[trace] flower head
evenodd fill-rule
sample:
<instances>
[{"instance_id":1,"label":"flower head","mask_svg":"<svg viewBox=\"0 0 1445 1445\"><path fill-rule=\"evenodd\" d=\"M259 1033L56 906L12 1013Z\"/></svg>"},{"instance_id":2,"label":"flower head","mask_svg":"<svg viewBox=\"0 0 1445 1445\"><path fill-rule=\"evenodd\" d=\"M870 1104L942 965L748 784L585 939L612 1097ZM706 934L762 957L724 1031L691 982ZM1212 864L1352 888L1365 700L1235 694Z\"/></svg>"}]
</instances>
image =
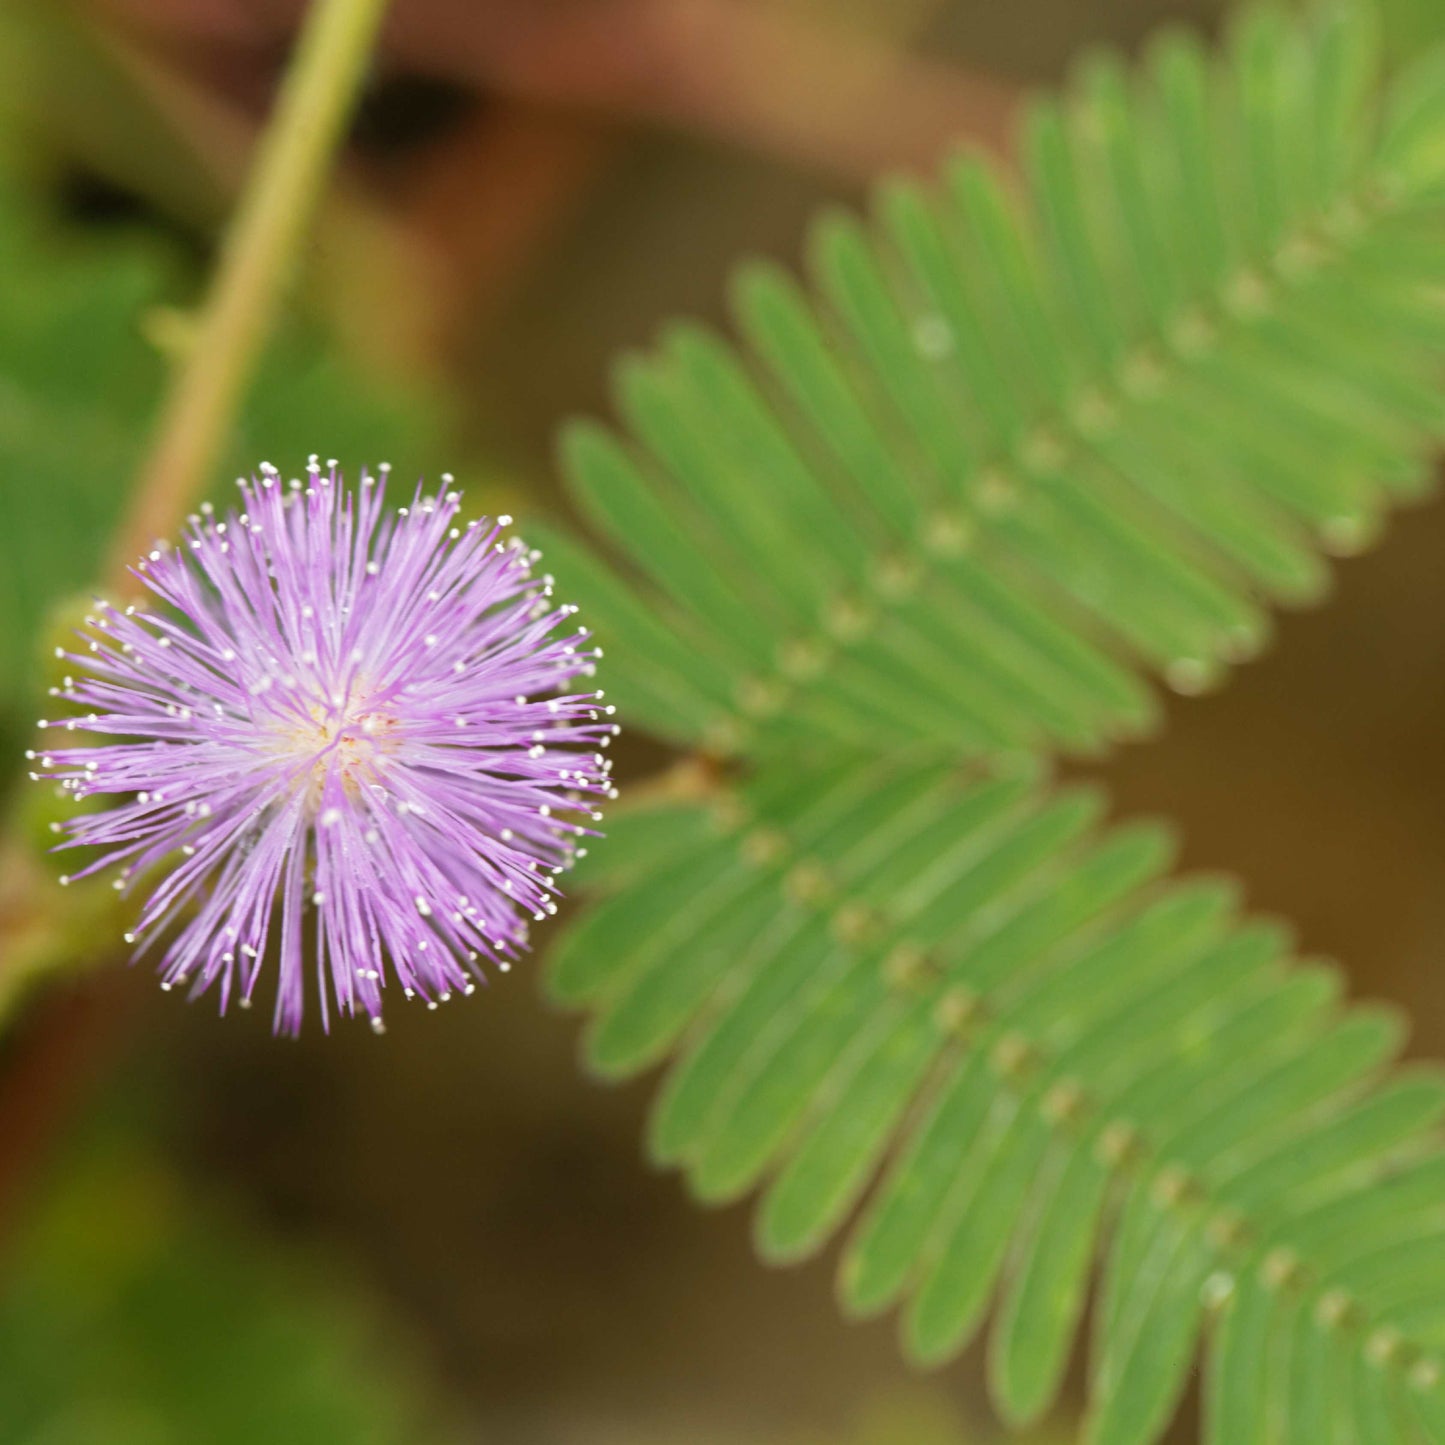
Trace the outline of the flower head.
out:
<instances>
[{"instance_id":1,"label":"flower head","mask_svg":"<svg viewBox=\"0 0 1445 1445\"><path fill-rule=\"evenodd\" d=\"M459 522L460 494L447 488L388 511L385 467L352 490L312 459L306 477L286 484L271 466L241 488L243 507L220 520L204 506L178 547L153 550L134 572L151 595L142 606L98 605L89 653L61 654L80 666L57 692L86 712L46 724L108 739L44 753L41 766L74 795L125 794L120 804L67 821L64 846L97 845L104 851L83 873L120 864L119 888L152 883L130 940L142 951L163 934L162 988L185 984L194 996L216 984L223 1012L233 996L245 1008L272 959L279 970L274 1027L294 1034L303 1016L305 955L315 960L323 1024L331 992L340 1011L366 1013L380 1030L384 988L391 982L433 1004L472 990L488 962L504 970L525 946L528 922L554 911L557 884L610 788L604 748L615 731L597 692L566 691L599 655L531 567L537 557L490 522Z\"/></svg>"}]
</instances>

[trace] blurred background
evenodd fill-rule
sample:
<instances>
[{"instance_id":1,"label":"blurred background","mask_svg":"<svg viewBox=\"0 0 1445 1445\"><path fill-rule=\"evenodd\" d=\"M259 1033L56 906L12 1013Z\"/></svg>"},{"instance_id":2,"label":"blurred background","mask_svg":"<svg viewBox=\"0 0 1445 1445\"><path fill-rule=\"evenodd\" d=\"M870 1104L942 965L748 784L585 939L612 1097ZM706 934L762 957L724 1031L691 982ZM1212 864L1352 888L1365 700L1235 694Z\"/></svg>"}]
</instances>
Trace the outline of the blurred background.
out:
<instances>
[{"instance_id":1,"label":"blurred background","mask_svg":"<svg viewBox=\"0 0 1445 1445\"><path fill-rule=\"evenodd\" d=\"M468 1441L526 1445L970 1445L996 1440L972 1357L939 1377L915 1377L900 1362L889 1323L845 1327L833 1306L829 1260L779 1274L753 1260L746 1208L707 1215L641 1161L646 1087L603 1091L575 1068L576 1024L543 1006L525 971L455 1010L397 1016L383 1042L358 1027L277 1043L262 1018L188 1007L114 960L35 992L0 1040L0 1442L32 1445ZM463 479L475 504L525 515L560 510L549 441L564 415L607 408L607 362L679 310L721 321L730 263L749 253L797 260L808 216L826 202L860 203L882 169L925 170L959 139L1003 153L1019 95L1062 78L1069 58L1103 42L1133 49L1161 21L1219 28L1219 0L398 0L292 301L230 446L232 474L265 456L294 469L309 451ZM44 608L92 576L147 434L159 391L285 65L300 0L0 0L0 741L11 758L25 745ZM1379 548L1344 565L1330 606L1281 621L1276 648L1215 696L1172 705L1166 732L1109 764L1120 813L1167 812L1184 826L1186 865L1239 872L1255 907L1293 919L1306 949L1342 959L1358 992L1395 998L1413 1013L1420 1053L1445 1044L1445 668L1445 512L1405 516ZM1436 0L1390 0L1386 38L1397 59L1445 32ZM632 738L619 761L636 778L667 760ZM1034 1440L1072 1439L1063 1417Z\"/></svg>"}]
</instances>

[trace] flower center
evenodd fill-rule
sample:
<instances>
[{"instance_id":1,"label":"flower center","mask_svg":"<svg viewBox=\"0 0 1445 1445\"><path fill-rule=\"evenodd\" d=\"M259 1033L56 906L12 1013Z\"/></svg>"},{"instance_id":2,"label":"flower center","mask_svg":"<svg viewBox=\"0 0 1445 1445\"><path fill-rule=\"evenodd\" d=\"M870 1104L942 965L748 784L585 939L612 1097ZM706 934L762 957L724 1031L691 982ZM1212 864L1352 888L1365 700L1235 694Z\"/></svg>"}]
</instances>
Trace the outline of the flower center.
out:
<instances>
[{"instance_id":1,"label":"flower center","mask_svg":"<svg viewBox=\"0 0 1445 1445\"><path fill-rule=\"evenodd\" d=\"M350 799L359 796L363 787L380 781L380 760L398 749L397 718L388 712L371 707L363 697L342 708L313 704L309 710L311 722L291 722L281 734L281 748L295 760L310 759L310 766L300 776L298 785L305 789L310 807L318 808L328 777L335 776Z\"/></svg>"}]
</instances>

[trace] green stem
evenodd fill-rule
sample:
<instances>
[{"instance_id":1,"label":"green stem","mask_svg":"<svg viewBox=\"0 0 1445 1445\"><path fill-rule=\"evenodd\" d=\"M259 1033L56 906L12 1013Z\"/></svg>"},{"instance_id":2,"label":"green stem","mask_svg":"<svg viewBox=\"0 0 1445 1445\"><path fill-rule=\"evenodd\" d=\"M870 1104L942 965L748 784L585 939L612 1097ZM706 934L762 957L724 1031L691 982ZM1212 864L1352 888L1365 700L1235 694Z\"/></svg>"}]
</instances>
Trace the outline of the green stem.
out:
<instances>
[{"instance_id":1,"label":"green stem","mask_svg":"<svg viewBox=\"0 0 1445 1445\"><path fill-rule=\"evenodd\" d=\"M258 153L223 244L212 286L160 416L151 449L140 470L132 502L115 540L106 581L120 591L129 586L127 569L161 537L169 536L212 478L229 427L276 318L328 170L361 83L386 6L386 0L314 0L285 79L274 118L260 140Z\"/></svg>"}]
</instances>

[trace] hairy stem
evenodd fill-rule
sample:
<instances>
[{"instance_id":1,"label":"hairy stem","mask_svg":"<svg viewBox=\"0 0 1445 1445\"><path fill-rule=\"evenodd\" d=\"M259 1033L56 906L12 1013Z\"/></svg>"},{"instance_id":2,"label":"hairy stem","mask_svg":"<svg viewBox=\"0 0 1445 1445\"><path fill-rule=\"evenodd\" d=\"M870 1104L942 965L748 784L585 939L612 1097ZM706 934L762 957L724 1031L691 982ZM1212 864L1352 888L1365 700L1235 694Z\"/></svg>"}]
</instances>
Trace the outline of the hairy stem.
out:
<instances>
[{"instance_id":1,"label":"hairy stem","mask_svg":"<svg viewBox=\"0 0 1445 1445\"><path fill-rule=\"evenodd\" d=\"M328 168L342 134L386 8L386 0L315 0L284 82L275 115L259 143L258 154L223 243L211 289L161 412L152 446L140 470L132 503L116 536L106 581L120 591L130 585L127 570L160 537L170 534L212 477L229 425L277 315Z\"/></svg>"}]
</instances>

